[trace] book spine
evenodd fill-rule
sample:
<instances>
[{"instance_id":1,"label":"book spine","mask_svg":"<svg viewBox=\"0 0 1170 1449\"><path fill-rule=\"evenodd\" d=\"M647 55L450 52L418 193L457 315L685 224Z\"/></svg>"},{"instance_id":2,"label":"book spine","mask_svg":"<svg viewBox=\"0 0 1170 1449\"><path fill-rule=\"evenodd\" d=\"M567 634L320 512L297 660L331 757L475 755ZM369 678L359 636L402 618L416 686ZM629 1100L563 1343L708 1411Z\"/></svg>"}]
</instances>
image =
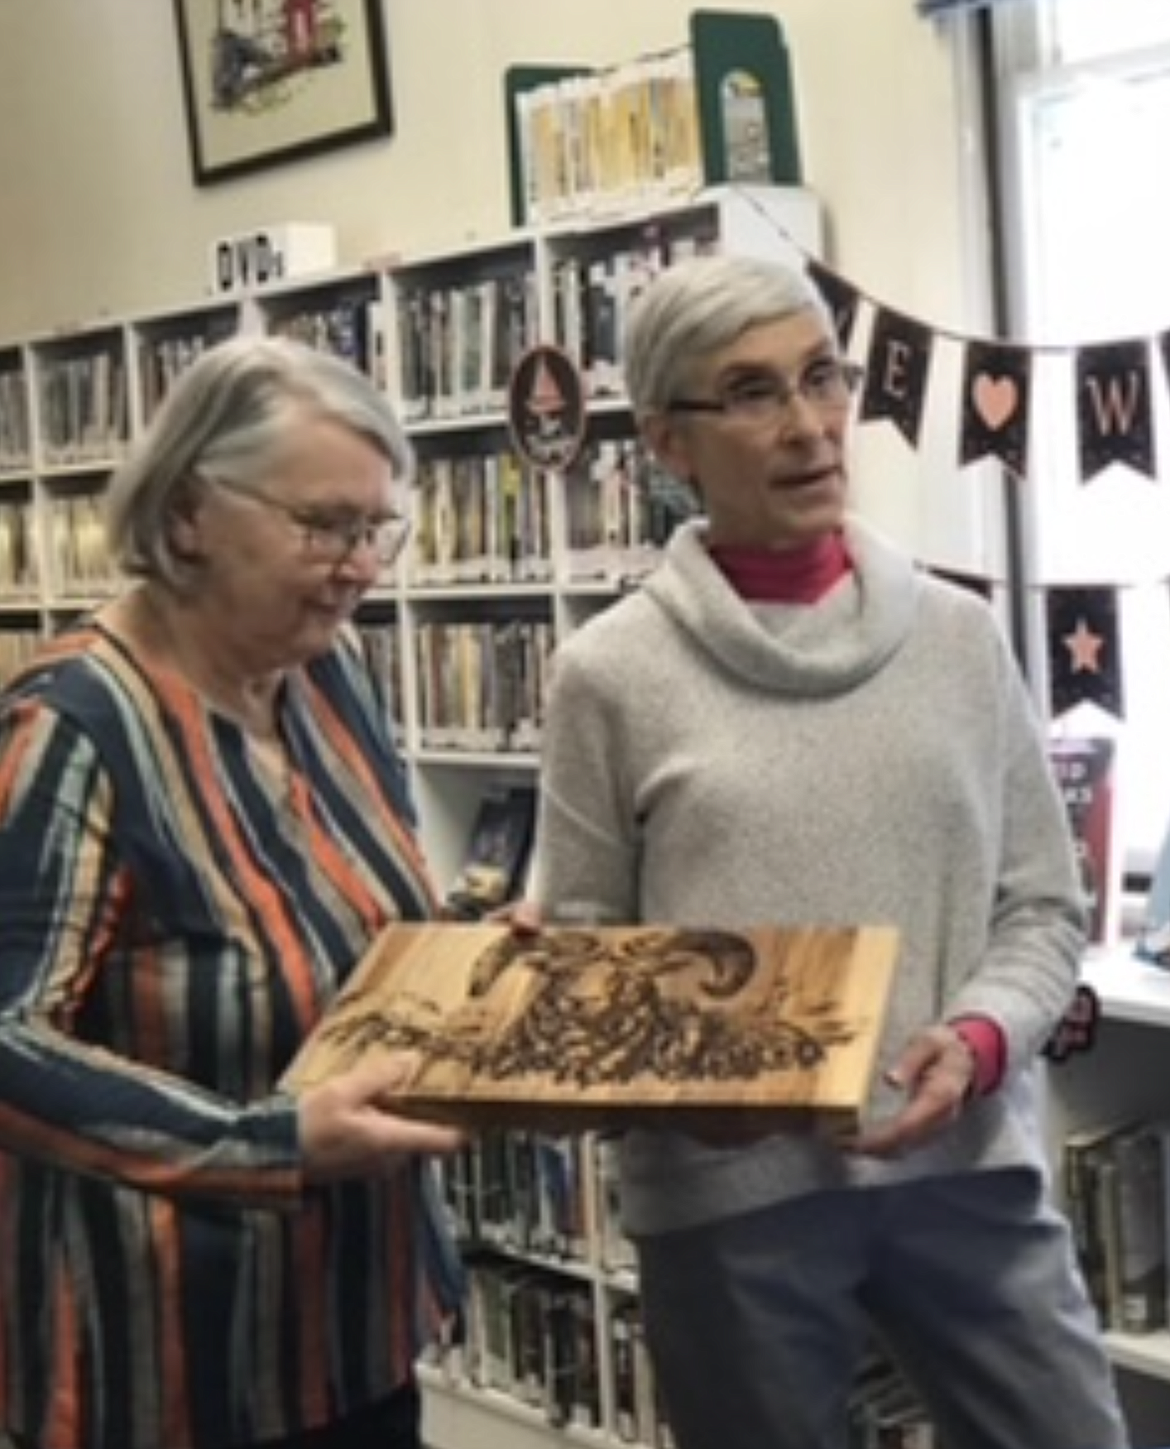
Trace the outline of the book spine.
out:
<instances>
[{"instance_id":1,"label":"book spine","mask_svg":"<svg viewBox=\"0 0 1170 1449\"><path fill-rule=\"evenodd\" d=\"M1151 1126L1142 1126L1118 1138L1115 1147L1117 1178L1121 1289L1117 1327L1132 1334L1148 1334L1165 1325L1166 1242L1164 1232L1163 1166L1161 1137Z\"/></svg>"},{"instance_id":2,"label":"book spine","mask_svg":"<svg viewBox=\"0 0 1170 1449\"><path fill-rule=\"evenodd\" d=\"M1108 1321L1108 1298L1105 1259L1105 1248L1100 1219L1100 1202L1097 1181L1103 1154L1107 1149L1106 1139L1100 1132L1088 1136L1075 1135L1066 1139L1063 1149L1063 1173L1065 1205L1072 1232L1075 1252L1088 1294L1103 1322Z\"/></svg>"},{"instance_id":3,"label":"book spine","mask_svg":"<svg viewBox=\"0 0 1170 1449\"><path fill-rule=\"evenodd\" d=\"M1105 1311L1105 1321L1110 1329L1121 1329L1123 1301L1119 1208L1118 1170L1116 1162L1110 1154L1102 1159L1097 1170L1095 1185L1095 1196L1102 1253Z\"/></svg>"}]
</instances>

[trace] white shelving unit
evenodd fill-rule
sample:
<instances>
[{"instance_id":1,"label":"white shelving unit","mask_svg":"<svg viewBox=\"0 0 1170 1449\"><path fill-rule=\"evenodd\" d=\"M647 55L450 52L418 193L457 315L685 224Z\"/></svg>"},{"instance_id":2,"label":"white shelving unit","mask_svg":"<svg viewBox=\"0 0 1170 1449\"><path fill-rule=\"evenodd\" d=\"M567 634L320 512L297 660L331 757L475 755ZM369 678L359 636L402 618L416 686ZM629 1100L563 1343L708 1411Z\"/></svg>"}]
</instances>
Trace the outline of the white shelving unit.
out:
<instances>
[{"instance_id":1,"label":"white shelving unit","mask_svg":"<svg viewBox=\"0 0 1170 1449\"><path fill-rule=\"evenodd\" d=\"M463 1240L469 1283L465 1341L422 1366L429 1449L504 1449L577 1444L606 1449L633 1443L671 1449L655 1394L639 1318L633 1249L621 1232L617 1208L615 1143L595 1133L572 1139L518 1133L479 1142L463 1154L461 1173L447 1164L441 1174L456 1233Z\"/></svg>"},{"instance_id":2,"label":"white shelving unit","mask_svg":"<svg viewBox=\"0 0 1170 1449\"><path fill-rule=\"evenodd\" d=\"M539 1411L523 1405L510 1396L444 1380L432 1370L422 1369L421 1376L424 1393L423 1433L428 1449L550 1449L551 1444L594 1446L607 1442L597 1433L571 1428L553 1429Z\"/></svg>"},{"instance_id":3,"label":"white shelving unit","mask_svg":"<svg viewBox=\"0 0 1170 1449\"><path fill-rule=\"evenodd\" d=\"M489 784L522 784L536 775L541 675L554 643L651 568L669 525L659 499L647 500L648 461L638 450L620 384L620 336L625 305L643 276L684 252L709 249L808 256L821 250L821 216L815 197L801 188L720 187L653 209L586 218L381 264L284 281L246 296L214 298L163 311L0 344L0 680L40 639L117 588L106 559L100 502L112 469L178 372L203 348L238 330L282 332L343 354L374 376L399 404L421 462L414 538L396 574L367 599L358 622L385 628L384 656L397 675L401 735L433 867L440 882L452 879L462 860L476 805ZM568 471L539 473L518 462L509 423L506 382L520 354L537 343L557 346L579 363L585 387L584 449ZM436 716L432 647L462 627L501 634L526 692L518 728L448 726ZM508 538L491 558L468 550L466 519L489 492L509 495ZM437 685L467 702L483 682L472 676ZM507 328L498 316L507 296L518 308Z\"/></svg>"},{"instance_id":4,"label":"white shelving unit","mask_svg":"<svg viewBox=\"0 0 1170 1449\"><path fill-rule=\"evenodd\" d=\"M639 451L620 382L624 308L651 272L688 252L716 250L800 258L822 252L821 213L816 199L802 188L720 186L673 202L523 229L489 241L288 281L246 296L225 297L27 339L0 341L0 680L21 653L119 587L106 562L100 503L112 470L175 377L200 350L239 330L285 332L346 356L378 381L400 408L420 460L413 539L395 573L370 595L358 616L396 685L398 726L430 861L441 887L455 879L478 805L488 788L536 783L543 670L556 643L651 569L682 505ZM566 1443L605 1449L640 1438L614 1390L613 1326L634 1299L634 1282L600 1250L595 1216L584 1256L572 1262L507 1250L505 1261L582 1285L595 1313L600 1405L595 1425L552 1426L545 1412L518 1396L453 1380L442 1368L425 1368L427 1438L433 1449L544 1449ZM582 453L564 469L534 470L518 459L507 387L520 359L534 346L555 348L574 363L583 383ZM485 659L510 669L503 716L483 710Z\"/></svg>"},{"instance_id":5,"label":"white shelving unit","mask_svg":"<svg viewBox=\"0 0 1170 1449\"><path fill-rule=\"evenodd\" d=\"M1082 977L1099 995L1103 1017L1093 1051L1049 1069L1050 1135L1056 1162L1063 1134L1073 1126L1131 1118L1170 1119L1167 1060L1170 1049L1170 973L1137 960L1128 944L1092 951L1085 964ZM1147 1335L1106 1334L1107 1350L1121 1373L1119 1380L1136 1443L1170 1443L1170 1330L1163 1329Z\"/></svg>"}]
</instances>

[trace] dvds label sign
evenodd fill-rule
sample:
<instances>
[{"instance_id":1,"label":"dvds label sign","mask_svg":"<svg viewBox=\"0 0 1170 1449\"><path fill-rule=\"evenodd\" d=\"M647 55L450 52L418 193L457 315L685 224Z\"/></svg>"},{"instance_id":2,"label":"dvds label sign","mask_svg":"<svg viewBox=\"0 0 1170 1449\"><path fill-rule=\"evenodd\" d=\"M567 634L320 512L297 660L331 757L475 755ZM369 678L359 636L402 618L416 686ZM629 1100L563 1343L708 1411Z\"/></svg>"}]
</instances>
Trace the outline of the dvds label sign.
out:
<instances>
[{"instance_id":1,"label":"dvds label sign","mask_svg":"<svg viewBox=\"0 0 1170 1449\"><path fill-rule=\"evenodd\" d=\"M213 242L210 251L210 290L217 295L252 292L296 277L329 270L336 262L335 232L332 227L324 225L282 224L246 234L221 238Z\"/></svg>"}]
</instances>

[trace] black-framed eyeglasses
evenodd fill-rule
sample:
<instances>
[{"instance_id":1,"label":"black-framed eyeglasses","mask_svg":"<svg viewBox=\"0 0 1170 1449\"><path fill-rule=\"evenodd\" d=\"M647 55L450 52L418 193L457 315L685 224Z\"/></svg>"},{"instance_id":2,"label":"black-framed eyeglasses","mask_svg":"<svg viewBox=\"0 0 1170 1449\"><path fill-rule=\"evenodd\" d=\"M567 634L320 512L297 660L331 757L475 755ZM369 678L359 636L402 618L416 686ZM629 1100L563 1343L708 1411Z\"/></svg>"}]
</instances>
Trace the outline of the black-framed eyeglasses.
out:
<instances>
[{"instance_id":1,"label":"black-framed eyeglasses","mask_svg":"<svg viewBox=\"0 0 1170 1449\"><path fill-rule=\"evenodd\" d=\"M302 552L307 561L338 567L362 547L369 548L382 569L389 568L398 558L410 532L410 520L395 512L383 517L372 517L347 510L292 505L264 491L218 479L211 479L212 484L237 497L254 502L281 514L300 531Z\"/></svg>"},{"instance_id":2,"label":"black-framed eyeglasses","mask_svg":"<svg viewBox=\"0 0 1170 1449\"><path fill-rule=\"evenodd\" d=\"M777 422L797 397L818 411L829 412L846 408L864 376L864 368L843 359L826 357L813 362L793 381L780 373L766 372L755 373L734 379L718 397L710 399L677 398L667 404L667 412L722 415L745 424L764 424Z\"/></svg>"}]
</instances>

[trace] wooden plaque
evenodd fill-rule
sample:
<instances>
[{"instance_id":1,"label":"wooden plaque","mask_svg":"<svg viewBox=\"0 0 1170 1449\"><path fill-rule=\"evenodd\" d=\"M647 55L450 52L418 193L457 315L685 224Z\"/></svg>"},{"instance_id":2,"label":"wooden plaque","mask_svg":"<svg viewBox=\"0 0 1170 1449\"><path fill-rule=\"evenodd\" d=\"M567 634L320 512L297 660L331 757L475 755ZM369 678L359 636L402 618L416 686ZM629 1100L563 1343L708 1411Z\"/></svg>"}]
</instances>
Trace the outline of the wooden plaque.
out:
<instances>
[{"instance_id":1,"label":"wooden plaque","mask_svg":"<svg viewBox=\"0 0 1170 1449\"><path fill-rule=\"evenodd\" d=\"M385 929L292 1065L285 1084L297 1091L352 1066L371 1053L410 1053L418 1065L399 1103L403 1113L473 1127L502 1126L564 1131L651 1124L697 1130L808 1126L836 1131L853 1129L868 1093L896 955L896 932L887 927L718 930L652 926L610 927L551 926L534 936L517 936L503 923L459 924L395 925Z\"/></svg>"}]
</instances>

